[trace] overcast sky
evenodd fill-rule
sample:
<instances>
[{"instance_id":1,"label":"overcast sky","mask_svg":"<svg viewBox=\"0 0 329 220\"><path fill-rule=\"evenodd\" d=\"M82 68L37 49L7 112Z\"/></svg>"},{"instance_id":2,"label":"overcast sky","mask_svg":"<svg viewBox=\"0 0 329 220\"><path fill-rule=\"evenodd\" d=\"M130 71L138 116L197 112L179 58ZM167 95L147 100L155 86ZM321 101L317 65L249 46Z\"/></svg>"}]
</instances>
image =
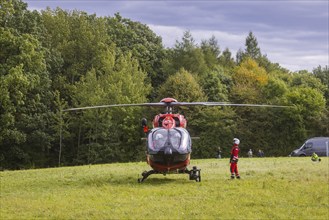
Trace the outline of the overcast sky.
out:
<instances>
[{"instance_id":1,"label":"overcast sky","mask_svg":"<svg viewBox=\"0 0 329 220\"><path fill-rule=\"evenodd\" d=\"M222 51L228 47L235 56L237 50L245 48L245 40L250 30L254 33L263 54L267 54L269 59L292 71L305 69L311 71L319 65L324 66L329 64L329 24L328 20L329 0L301 0L297 1L283 0L204 0L171 0L161 1L149 0L145 1L139 0L132 0L128 1L122 0L61 0L22 0L28 4L30 10L43 10L48 6L53 9L57 7L67 10L79 10L99 16L113 16L118 12L123 17L148 25L157 35L162 37L164 46L171 47L175 44L176 40L180 41L185 31L189 30L197 43L214 35Z\"/></svg>"}]
</instances>

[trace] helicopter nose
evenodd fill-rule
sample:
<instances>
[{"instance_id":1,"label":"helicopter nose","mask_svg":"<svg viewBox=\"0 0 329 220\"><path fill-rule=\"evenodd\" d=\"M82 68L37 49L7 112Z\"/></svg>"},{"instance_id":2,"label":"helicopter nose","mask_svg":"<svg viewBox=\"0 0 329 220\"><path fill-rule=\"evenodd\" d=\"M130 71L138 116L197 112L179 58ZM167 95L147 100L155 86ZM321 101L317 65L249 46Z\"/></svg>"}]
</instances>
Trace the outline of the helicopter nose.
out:
<instances>
[{"instance_id":1,"label":"helicopter nose","mask_svg":"<svg viewBox=\"0 0 329 220\"><path fill-rule=\"evenodd\" d=\"M168 147L168 148L165 149L164 154L167 155L171 155L172 153L172 149Z\"/></svg>"}]
</instances>

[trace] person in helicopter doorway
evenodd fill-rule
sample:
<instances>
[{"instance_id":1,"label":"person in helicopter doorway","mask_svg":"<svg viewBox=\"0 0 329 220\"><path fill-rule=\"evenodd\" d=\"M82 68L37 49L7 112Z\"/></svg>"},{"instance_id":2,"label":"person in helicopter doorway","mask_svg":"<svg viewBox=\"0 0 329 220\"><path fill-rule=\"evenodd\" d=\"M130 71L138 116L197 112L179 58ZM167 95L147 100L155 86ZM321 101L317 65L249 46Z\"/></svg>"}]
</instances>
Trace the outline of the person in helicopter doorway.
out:
<instances>
[{"instance_id":1,"label":"person in helicopter doorway","mask_svg":"<svg viewBox=\"0 0 329 220\"><path fill-rule=\"evenodd\" d=\"M321 161L321 157L320 159L319 156L314 152L311 157L311 160L314 162L320 162Z\"/></svg>"},{"instance_id":2,"label":"person in helicopter doorway","mask_svg":"<svg viewBox=\"0 0 329 220\"><path fill-rule=\"evenodd\" d=\"M232 147L230 161L230 165L231 179L234 179L236 177L238 179L240 179L240 176L238 172L238 165L237 167L238 159L239 159L238 156L240 148L239 149L240 140L238 138L234 138L233 141L234 143Z\"/></svg>"}]
</instances>

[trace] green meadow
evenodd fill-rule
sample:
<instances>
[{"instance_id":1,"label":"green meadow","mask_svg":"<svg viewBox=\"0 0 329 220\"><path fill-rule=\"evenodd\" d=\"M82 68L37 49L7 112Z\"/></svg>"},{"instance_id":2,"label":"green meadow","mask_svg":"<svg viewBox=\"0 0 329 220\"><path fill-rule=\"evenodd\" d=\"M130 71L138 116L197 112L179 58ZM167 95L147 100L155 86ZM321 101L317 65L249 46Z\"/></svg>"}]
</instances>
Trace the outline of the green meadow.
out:
<instances>
[{"instance_id":1,"label":"green meadow","mask_svg":"<svg viewBox=\"0 0 329 220\"><path fill-rule=\"evenodd\" d=\"M230 180L229 166L228 159L214 159L192 160L190 168L195 165L201 168L202 182L189 181L187 174L152 175L142 183L138 183L138 179L143 170L150 170L146 162L130 163L122 163L84 166L0 172L1 182L0 211L0 219L329 219L329 158L322 158L321 163L313 163L309 157L303 158L296 158L282 157L280 158L241 158L239 162L239 168L242 179Z\"/></svg>"}]
</instances>

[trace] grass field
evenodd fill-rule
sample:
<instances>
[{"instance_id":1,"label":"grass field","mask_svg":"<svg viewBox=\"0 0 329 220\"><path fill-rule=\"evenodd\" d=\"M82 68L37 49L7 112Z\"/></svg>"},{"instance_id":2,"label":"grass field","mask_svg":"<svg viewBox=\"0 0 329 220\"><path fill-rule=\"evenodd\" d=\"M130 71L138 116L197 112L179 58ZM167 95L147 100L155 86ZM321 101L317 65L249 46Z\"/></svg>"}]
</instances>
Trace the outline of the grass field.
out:
<instances>
[{"instance_id":1,"label":"grass field","mask_svg":"<svg viewBox=\"0 0 329 220\"><path fill-rule=\"evenodd\" d=\"M239 162L239 168L242 180L230 180L228 159L191 160L191 165L195 165L201 168L202 182L188 181L188 175L184 174L160 175L152 175L142 183L138 183L137 179L143 170L150 170L145 162L135 163L110 164L17 171L6 171L0 173L1 182L0 213L0 219L329 219L329 159L324 157L320 163L314 163L308 158L283 158L241 158Z\"/></svg>"}]
</instances>

